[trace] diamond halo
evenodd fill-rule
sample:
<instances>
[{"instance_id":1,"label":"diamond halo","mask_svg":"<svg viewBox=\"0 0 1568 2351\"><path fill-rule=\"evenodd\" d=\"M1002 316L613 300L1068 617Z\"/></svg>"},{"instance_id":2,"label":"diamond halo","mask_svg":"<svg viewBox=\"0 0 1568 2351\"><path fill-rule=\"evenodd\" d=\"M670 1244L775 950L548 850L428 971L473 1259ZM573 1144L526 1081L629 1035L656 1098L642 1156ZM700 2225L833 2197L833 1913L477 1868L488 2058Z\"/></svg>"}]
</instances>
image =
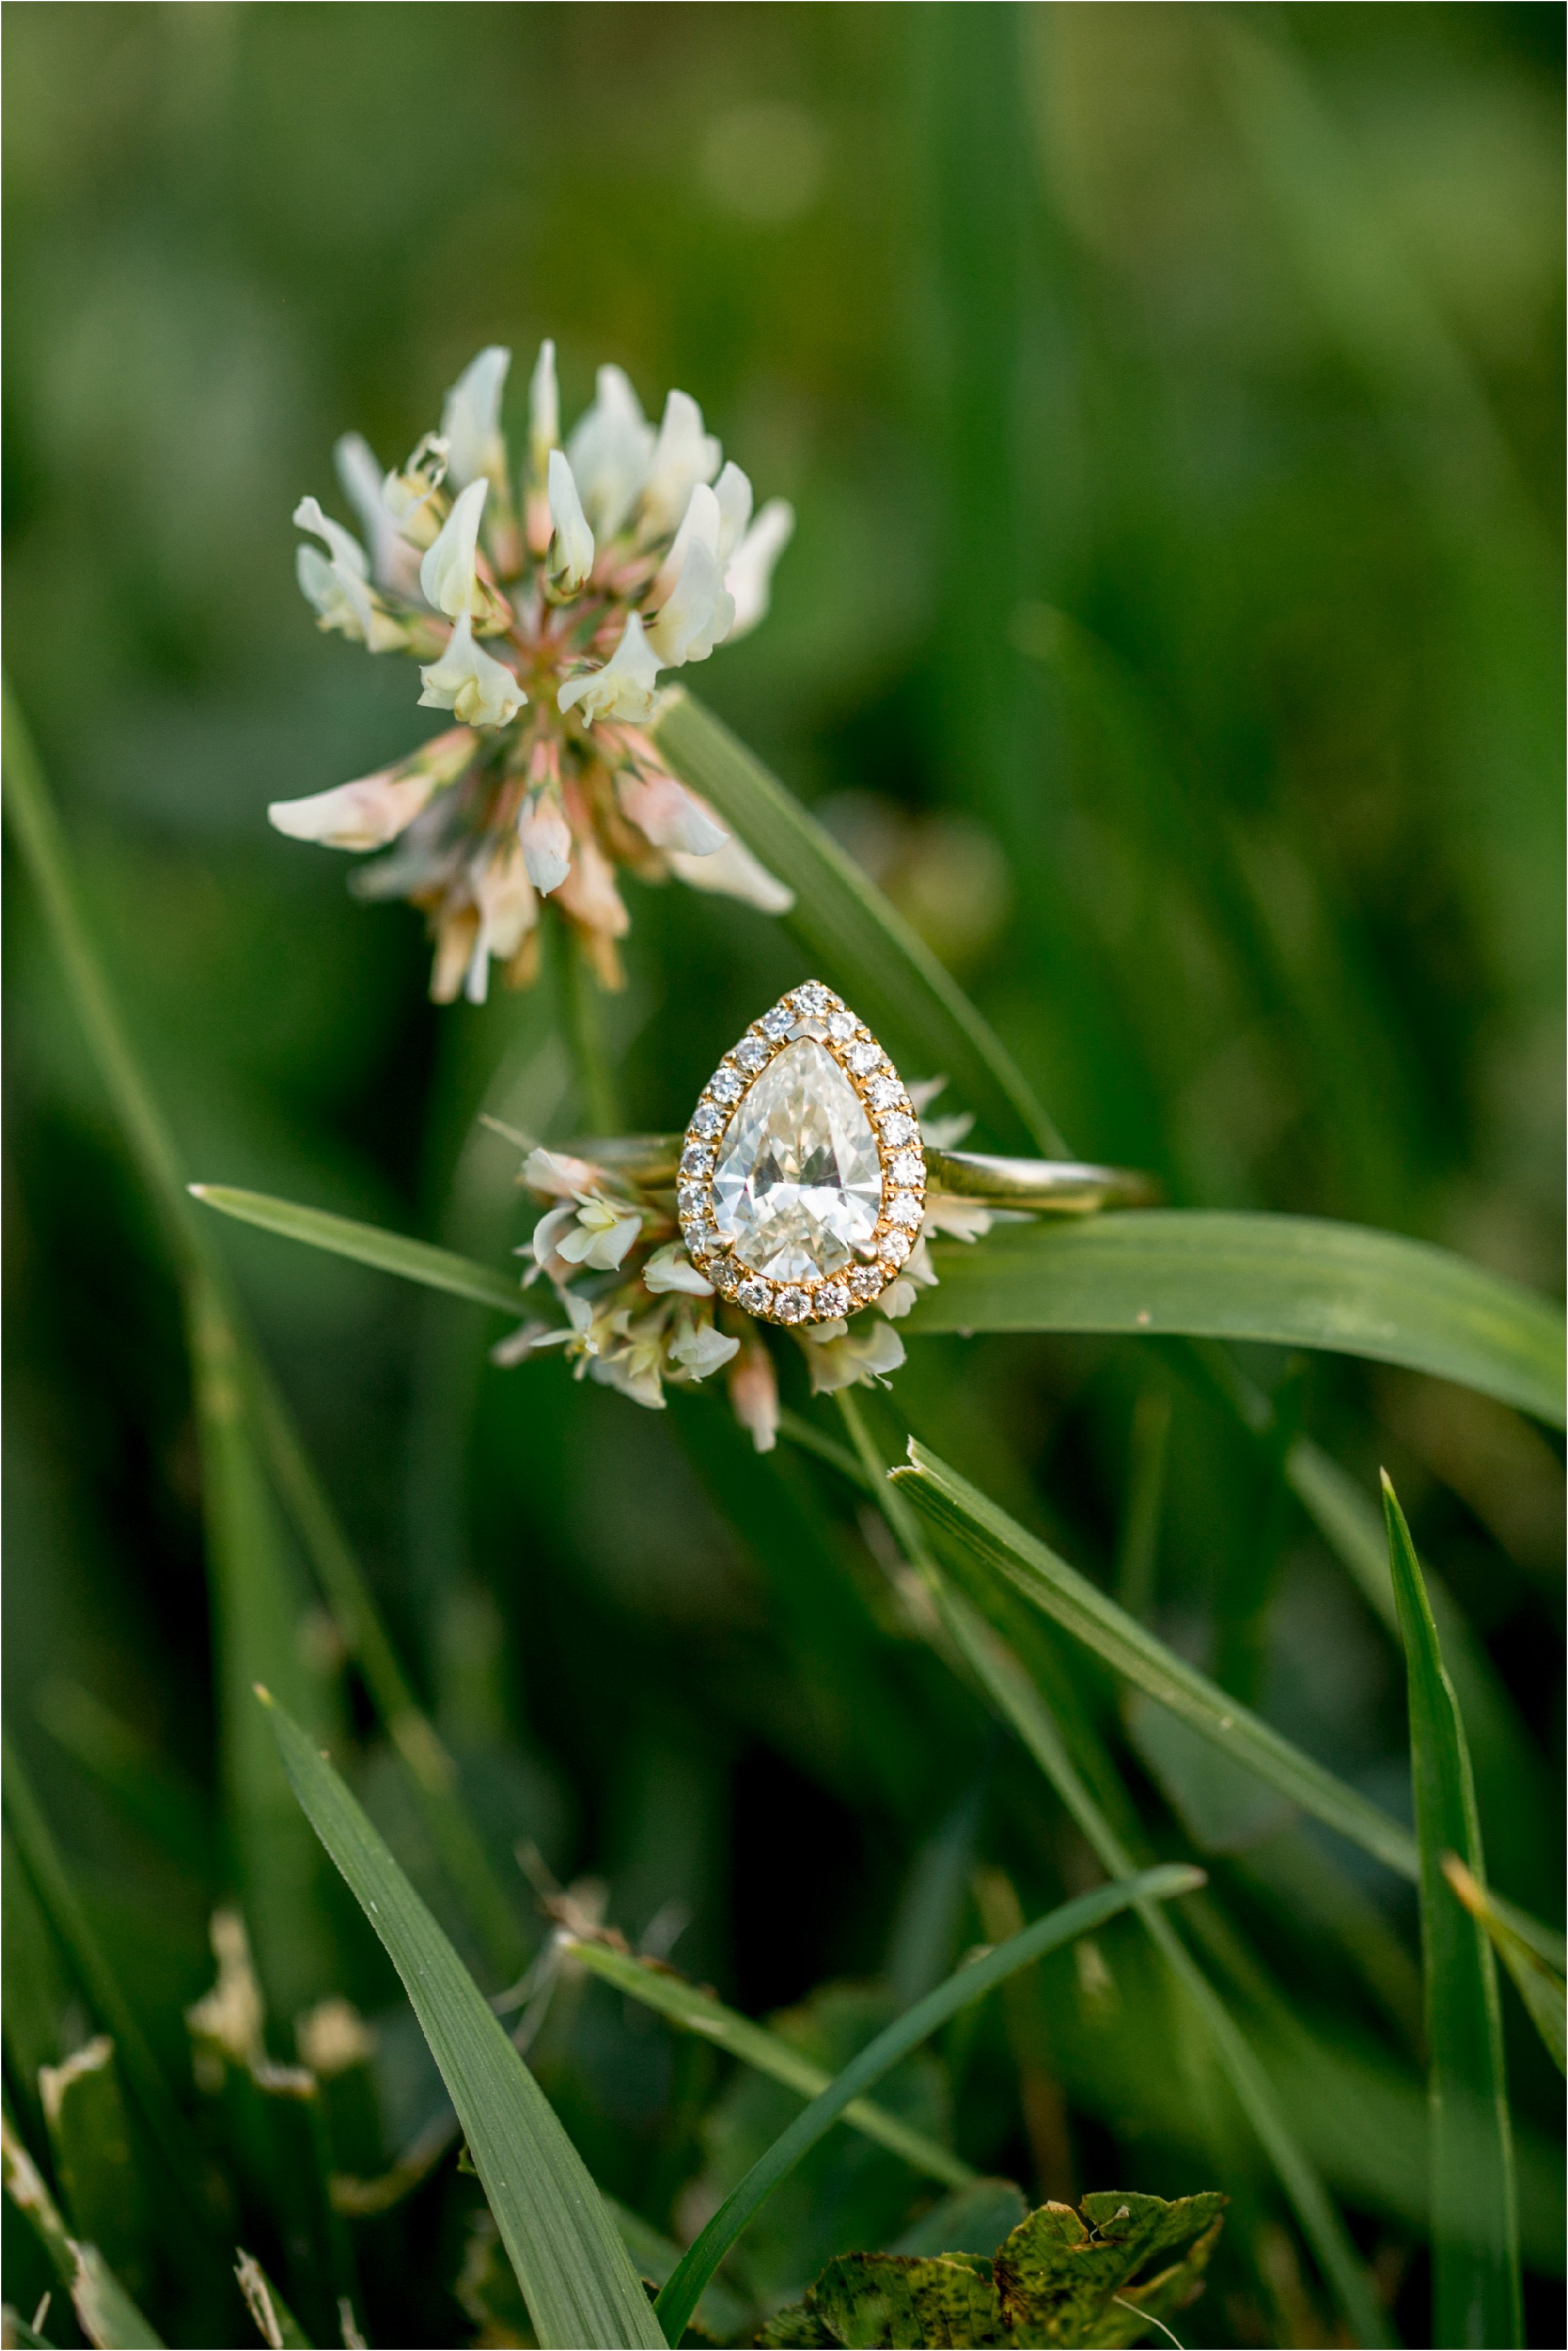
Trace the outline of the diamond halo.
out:
<instances>
[{"instance_id":1,"label":"diamond halo","mask_svg":"<svg viewBox=\"0 0 1568 2351\"><path fill-rule=\"evenodd\" d=\"M704 1088L682 1141L679 1216L686 1251L716 1290L759 1319L794 1328L857 1313L898 1278L913 1245L923 1208L925 1168L917 1117L902 1081L876 1038L836 994L813 979L789 992L751 1025ZM836 1181L786 1184L777 1176L758 1193L753 1182L764 1150L798 1158L809 1141ZM809 1195L813 1207L788 1218L790 1246L775 1250L774 1274L753 1263L760 1225L779 1213L768 1201L802 1202ZM773 1081L757 1099L771 1113L760 1134L747 1106L773 1071ZM787 1113L802 1111L813 1132L791 1134ZM785 1071L778 1064L792 1052L797 1057ZM872 1166L880 1179L873 1200Z\"/></svg>"}]
</instances>

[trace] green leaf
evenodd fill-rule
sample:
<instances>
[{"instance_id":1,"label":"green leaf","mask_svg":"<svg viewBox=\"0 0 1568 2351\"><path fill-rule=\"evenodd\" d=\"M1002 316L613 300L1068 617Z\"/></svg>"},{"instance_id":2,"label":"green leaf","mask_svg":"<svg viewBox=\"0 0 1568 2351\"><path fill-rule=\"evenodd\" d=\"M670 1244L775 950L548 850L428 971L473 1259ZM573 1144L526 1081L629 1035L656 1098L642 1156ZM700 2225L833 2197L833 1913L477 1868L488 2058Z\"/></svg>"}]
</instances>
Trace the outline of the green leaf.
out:
<instances>
[{"instance_id":1,"label":"green leaf","mask_svg":"<svg viewBox=\"0 0 1568 2351\"><path fill-rule=\"evenodd\" d=\"M983 1603L986 1575L1000 1574L1029 1601L1161 1705L1282 1793L1398 1873L1414 1880L1419 1873L1415 1842L1403 1828L1197 1671L947 1465L911 1438L909 1466L890 1473L897 1488L909 1497L929 1522L955 1541L954 1562L973 1561L982 1572L975 1587Z\"/></svg>"},{"instance_id":2,"label":"green leaf","mask_svg":"<svg viewBox=\"0 0 1568 2351\"><path fill-rule=\"evenodd\" d=\"M467 1300L519 1315L524 1303L518 1282L446 1249L331 1213L304 1207L275 1196L231 1187L192 1184L188 1188L193 1197L222 1213L267 1230Z\"/></svg>"},{"instance_id":3,"label":"green leaf","mask_svg":"<svg viewBox=\"0 0 1568 2351\"><path fill-rule=\"evenodd\" d=\"M1481 1842L1463 1724L1443 1660L1419 1566L1394 1488L1385 1473L1383 1484L1390 1557L1407 1665L1412 1780L1418 1841L1431 2124L1431 2220L1434 2262L1434 2341L1448 2346L1496 2346L1523 2342L1514 2167L1494 1955L1484 1928L1458 1898L1444 1872L1445 1856L1456 1854L1478 1885L1485 1885Z\"/></svg>"},{"instance_id":4,"label":"green leaf","mask_svg":"<svg viewBox=\"0 0 1568 2351\"><path fill-rule=\"evenodd\" d=\"M1456 1854L1443 1855L1443 1871L1455 1893L1487 1932L1496 1951L1508 1968L1525 2007L1560 2071L1568 2073L1568 2019L1564 2019L1567 1991L1563 1975L1550 1965L1519 1933L1513 1921Z\"/></svg>"},{"instance_id":5,"label":"green leaf","mask_svg":"<svg viewBox=\"0 0 1568 2351\"><path fill-rule=\"evenodd\" d=\"M1397 1364L1480 1390L1558 1426L1563 1420L1563 1325L1552 1309L1517 1285L1441 1249L1395 1235L1322 1219L1199 1211L1132 1210L1066 1221L1000 1226L979 1245L939 1245L940 1286L923 1292L904 1326L908 1332L1044 1331L1182 1334L1323 1349Z\"/></svg>"},{"instance_id":6,"label":"green leaf","mask_svg":"<svg viewBox=\"0 0 1568 2351\"><path fill-rule=\"evenodd\" d=\"M1158 2197L1102 2191L1083 2198L1082 2218L1066 2207L1051 2204L1032 2214L997 2251L993 2273L1003 2319L1016 2338L1080 2345L1127 2345L1147 2332L1150 2315L1162 2321L1195 2294L1221 2227L1225 2197L1214 2190L1167 2202ZM1140 2286L1133 2282L1148 2264L1178 2252Z\"/></svg>"},{"instance_id":7,"label":"green leaf","mask_svg":"<svg viewBox=\"0 0 1568 2351\"><path fill-rule=\"evenodd\" d=\"M612 1946L565 1935L561 1946L577 1962L617 1989L732 2056L810 2099L827 2088L832 2077L786 2040L731 2010L666 1967L616 1950ZM972 2167L869 2100L857 2099L844 2116L846 2122L928 2176L960 2189L976 2179Z\"/></svg>"},{"instance_id":8,"label":"green leaf","mask_svg":"<svg viewBox=\"0 0 1568 2351\"><path fill-rule=\"evenodd\" d=\"M665 696L652 732L677 773L709 801L762 862L796 893L789 924L823 980L836 987L915 1075L947 1075L955 1105L972 1110L1002 1147L1064 1155L1065 1145L1000 1042L927 946L826 831L729 730L686 691L678 689Z\"/></svg>"},{"instance_id":9,"label":"green leaf","mask_svg":"<svg viewBox=\"0 0 1568 2351\"><path fill-rule=\"evenodd\" d=\"M263 1693L290 1782L316 1832L379 1936L400 1974L452 2102L542 2345L633 2346L662 2351L663 2339L621 2242L586 2168L535 2080L453 1949L339 1777L294 1721Z\"/></svg>"},{"instance_id":10,"label":"green leaf","mask_svg":"<svg viewBox=\"0 0 1568 2351\"><path fill-rule=\"evenodd\" d=\"M1204 1882L1202 1872L1184 1865L1165 1865L1122 1884L1106 1886L1069 1902L964 1966L878 2034L804 2111L742 2180L690 2249L655 2305L671 2340L683 2329L709 2277L770 2193L858 2096L954 2015L979 2000L1023 1966L1090 1931L1136 1901L1158 1902L1191 1891Z\"/></svg>"}]
</instances>

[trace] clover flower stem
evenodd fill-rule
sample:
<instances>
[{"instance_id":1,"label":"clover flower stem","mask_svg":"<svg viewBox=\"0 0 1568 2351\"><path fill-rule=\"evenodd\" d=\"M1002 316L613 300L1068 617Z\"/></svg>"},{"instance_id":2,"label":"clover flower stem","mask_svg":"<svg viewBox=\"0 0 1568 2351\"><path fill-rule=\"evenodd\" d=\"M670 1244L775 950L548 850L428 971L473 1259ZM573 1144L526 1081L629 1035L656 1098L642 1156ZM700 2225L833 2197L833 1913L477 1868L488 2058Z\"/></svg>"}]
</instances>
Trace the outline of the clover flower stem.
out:
<instances>
[{"instance_id":1,"label":"clover flower stem","mask_svg":"<svg viewBox=\"0 0 1568 2351\"><path fill-rule=\"evenodd\" d=\"M572 1062L581 1116L588 1132L597 1136L611 1136L620 1132L619 1090L606 1027L604 999L576 935L565 919L558 917L550 925L550 956L555 979L559 1026Z\"/></svg>"}]
</instances>

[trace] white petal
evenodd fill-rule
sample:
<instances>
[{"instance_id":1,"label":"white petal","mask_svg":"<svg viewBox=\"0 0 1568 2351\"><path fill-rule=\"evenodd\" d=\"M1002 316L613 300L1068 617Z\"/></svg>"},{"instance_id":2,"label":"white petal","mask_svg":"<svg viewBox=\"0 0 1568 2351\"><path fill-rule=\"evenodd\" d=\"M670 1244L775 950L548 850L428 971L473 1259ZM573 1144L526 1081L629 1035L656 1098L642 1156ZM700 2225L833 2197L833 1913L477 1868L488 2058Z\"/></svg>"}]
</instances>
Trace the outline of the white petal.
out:
<instances>
[{"instance_id":1,"label":"white petal","mask_svg":"<svg viewBox=\"0 0 1568 2351\"><path fill-rule=\"evenodd\" d=\"M666 852L673 873L691 887L733 897L765 913L778 914L788 912L794 903L794 893L767 872L744 846L732 835L721 849L701 857L674 851Z\"/></svg>"},{"instance_id":2,"label":"white petal","mask_svg":"<svg viewBox=\"0 0 1568 2351\"><path fill-rule=\"evenodd\" d=\"M605 716L630 719L646 718L651 707L659 664L650 646L638 613L629 613L623 634L611 661L601 668L568 681L557 691L557 707L564 712L579 705L586 723Z\"/></svg>"},{"instance_id":3,"label":"white petal","mask_svg":"<svg viewBox=\"0 0 1568 2351\"><path fill-rule=\"evenodd\" d=\"M556 348L552 340L546 339L542 342L529 384L529 437L531 465L535 480L544 481L549 452L559 444L559 403L556 363Z\"/></svg>"},{"instance_id":4,"label":"white petal","mask_svg":"<svg viewBox=\"0 0 1568 2351\"><path fill-rule=\"evenodd\" d=\"M497 474L504 481L504 447L500 432L501 400L512 354L505 348L492 345L476 357L445 397L441 433L448 444L449 479L459 488L481 477Z\"/></svg>"},{"instance_id":5,"label":"white petal","mask_svg":"<svg viewBox=\"0 0 1568 2351\"><path fill-rule=\"evenodd\" d=\"M324 539L333 563L343 567L362 580L368 579L369 568L365 549L350 532L324 514L316 497L306 496L300 500L292 517L296 527L308 531Z\"/></svg>"},{"instance_id":6,"label":"white petal","mask_svg":"<svg viewBox=\"0 0 1568 2351\"><path fill-rule=\"evenodd\" d=\"M706 485L699 484L692 491L678 531L654 580L650 593L655 603L661 604L669 598L680 576L690 547L697 539L708 548L719 562L722 521L722 511L716 493Z\"/></svg>"},{"instance_id":7,"label":"white petal","mask_svg":"<svg viewBox=\"0 0 1568 2351\"><path fill-rule=\"evenodd\" d=\"M290 837L353 851L379 849L400 835L429 800L440 779L430 772L402 775L386 770L304 798L269 804L267 816L274 828Z\"/></svg>"},{"instance_id":8,"label":"white petal","mask_svg":"<svg viewBox=\"0 0 1568 2351\"><path fill-rule=\"evenodd\" d=\"M725 584L734 601L735 615L728 634L732 642L747 633L765 617L770 605L772 572L794 530L794 511L788 502L777 497L767 502L740 542L725 573Z\"/></svg>"},{"instance_id":9,"label":"white petal","mask_svg":"<svg viewBox=\"0 0 1568 2351\"><path fill-rule=\"evenodd\" d=\"M548 894L566 880L571 862L572 835L562 808L553 794L539 794L526 802L519 817L517 831L530 881L541 894Z\"/></svg>"},{"instance_id":10,"label":"white petal","mask_svg":"<svg viewBox=\"0 0 1568 2351\"><path fill-rule=\"evenodd\" d=\"M593 570L596 542L584 511L570 462L560 449L552 448L548 453L547 470L548 496L553 531L545 566L551 578L566 595L580 590Z\"/></svg>"},{"instance_id":11,"label":"white petal","mask_svg":"<svg viewBox=\"0 0 1568 2351\"><path fill-rule=\"evenodd\" d=\"M672 777L622 773L617 779L618 799L625 814L656 847L677 850L696 857L712 855L730 837L707 806Z\"/></svg>"},{"instance_id":12,"label":"white petal","mask_svg":"<svg viewBox=\"0 0 1568 2351\"><path fill-rule=\"evenodd\" d=\"M702 1379L732 1360L739 1352L740 1339L719 1332L711 1323L691 1325L670 1344L669 1354L697 1380Z\"/></svg>"},{"instance_id":13,"label":"white petal","mask_svg":"<svg viewBox=\"0 0 1568 2351\"><path fill-rule=\"evenodd\" d=\"M643 487L654 444L654 431L648 424L630 382L619 367L605 366L597 371L596 401L576 424L567 443L567 453L589 521L601 542L614 537L625 524Z\"/></svg>"},{"instance_id":14,"label":"white petal","mask_svg":"<svg viewBox=\"0 0 1568 2351\"><path fill-rule=\"evenodd\" d=\"M710 483L720 465L722 452L718 440L704 432L701 409L688 394L674 389L669 393L643 495L644 517L650 536L657 537L673 529L683 513L694 485Z\"/></svg>"},{"instance_id":15,"label":"white petal","mask_svg":"<svg viewBox=\"0 0 1568 2351\"><path fill-rule=\"evenodd\" d=\"M490 486L488 479L483 477L470 483L460 494L439 534L423 557L420 576L422 592L431 605L455 620L472 611L477 581L476 562L479 526Z\"/></svg>"},{"instance_id":16,"label":"white petal","mask_svg":"<svg viewBox=\"0 0 1568 2351\"><path fill-rule=\"evenodd\" d=\"M646 1288L654 1294L679 1293L705 1297L713 1295L712 1286L693 1264L679 1243L670 1243L654 1252L643 1269L641 1278Z\"/></svg>"},{"instance_id":17,"label":"white petal","mask_svg":"<svg viewBox=\"0 0 1568 2351\"><path fill-rule=\"evenodd\" d=\"M742 470L732 461L724 465L713 488L721 517L717 551L722 563L727 563L743 537L752 516L753 498L752 484Z\"/></svg>"},{"instance_id":18,"label":"white petal","mask_svg":"<svg viewBox=\"0 0 1568 2351\"><path fill-rule=\"evenodd\" d=\"M725 589L716 556L702 539L694 536L689 543L678 580L655 620L648 629L648 639L661 666L679 666L689 661L705 659L730 631L734 616L734 606Z\"/></svg>"}]
</instances>

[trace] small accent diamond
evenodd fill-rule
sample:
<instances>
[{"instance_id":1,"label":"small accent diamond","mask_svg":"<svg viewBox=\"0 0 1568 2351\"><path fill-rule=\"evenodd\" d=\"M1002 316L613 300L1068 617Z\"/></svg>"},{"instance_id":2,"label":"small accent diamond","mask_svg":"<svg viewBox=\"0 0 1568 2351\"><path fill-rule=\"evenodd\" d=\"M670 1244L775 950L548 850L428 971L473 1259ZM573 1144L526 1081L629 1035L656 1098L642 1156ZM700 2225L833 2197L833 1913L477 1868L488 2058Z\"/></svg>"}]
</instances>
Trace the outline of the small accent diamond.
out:
<instances>
[{"instance_id":1,"label":"small accent diamond","mask_svg":"<svg viewBox=\"0 0 1568 2351\"><path fill-rule=\"evenodd\" d=\"M740 1270L732 1259L723 1256L710 1270L710 1276L718 1290L726 1296L733 1296L742 1280Z\"/></svg>"},{"instance_id":2,"label":"small accent diamond","mask_svg":"<svg viewBox=\"0 0 1568 2351\"><path fill-rule=\"evenodd\" d=\"M901 1083L895 1075L888 1073L871 1080L867 1089L867 1096L874 1107L879 1111L889 1110L903 1102L904 1090Z\"/></svg>"},{"instance_id":3,"label":"small accent diamond","mask_svg":"<svg viewBox=\"0 0 1568 2351\"><path fill-rule=\"evenodd\" d=\"M764 1015L759 1024L765 1035L776 1040L787 1036L794 1023L794 1017L789 1008L784 1006L776 1006Z\"/></svg>"},{"instance_id":4,"label":"small accent diamond","mask_svg":"<svg viewBox=\"0 0 1568 2351\"><path fill-rule=\"evenodd\" d=\"M809 1015L821 1015L827 1012L833 1001L830 992L819 982L810 981L794 990L793 1001L798 1011Z\"/></svg>"},{"instance_id":5,"label":"small accent diamond","mask_svg":"<svg viewBox=\"0 0 1568 2351\"><path fill-rule=\"evenodd\" d=\"M864 1301L877 1294L883 1285L885 1276L878 1266L862 1266L855 1269L849 1276L849 1284L857 1299Z\"/></svg>"},{"instance_id":6,"label":"small accent diamond","mask_svg":"<svg viewBox=\"0 0 1568 2351\"><path fill-rule=\"evenodd\" d=\"M678 1188L678 1202L680 1214L683 1218L701 1211L706 1204L706 1192L702 1185L682 1182Z\"/></svg>"},{"instance_id":7,"label":"small accent diamond","mask_svg":"<svg viewBox=\"0 0 1568 2351\"><path fill-rule=\"evenodd\" d=\"M881 1050L873 1040L866 1040L852 1046L846 1056L847 1066L857 1076L867 1076L881 1065L884 1056Z\"/></svg>"},{"instance_id":8,"label":"small accent diamond","mask_svg":"<svg viewBox=\"0 0 1568 2351\"><path fill-rule=\"evenodd\" d=\"M848 1290L842 1281L829 1281L821 1285L815 1293L815 1305L817 1315L830 1319L843 1316L847 1311L849 1302Z\"/></svg>"},{"instance_id":9,"label":"small accent diamond","mask_svg":"<svg viewBox=\"0 0 1568 2351\"><path fill-rule=\"evenodd\" d=\"M712 1165L712 1152L698 1144L691 1144L683 1151L680 1161L680 1171L689 1176L700 1176L708 1172Z\"/></svg>"},{"instance_id":10,"label":"small accent diamond","mask_svg":"<svg viewBox=\"0 0 1568 2351\"><path fill-rule=\"evenodd\" d=\"M711 1102L705 1102L699 1107L691 1122L691 1131L698 1135L710 1138L717 1136L722 1131L725 1123L722 1111Z\"/></svg>"},{"instance_id":11,"label":"small accent diamond","mask_svg":"<svg viewBox=\"0 0 1568 2351\"><path fill-rule=\"evenodd\" d=\"M886 1212L891 1223L911 1229L917 1229L922 1220L923 1211L921 1202L910 1193L902 1193L896 1196L888 1206Z\"/></svg>"},{"instance_id":12,"label":"small accent diamond","mask_svg":"<svg viewBox=\"0 0 1568 2351\"><path fill-rule=\"evenodd\" d=\"M894 1184L908 1186L919 1186L924 1180L924 1163L921 1155L913 1151L904 1150L897 1153L888 1163L888 1171Z\"/></svg>"},{"instance_id":13,"label":"small accent diamond","mask_svg":"<svg viewBox=\"0 0 1568 2351\"><path fill-rule=\"evenodd\" d=\"M846 1009L834 1012L827 1020L828 1034L836 1043L846 1043L855 1037L858 1024L853 1013Z\"/></svg>"},{"instance_id":14,"label":"small accent diamond","mask_svg":"<svg viewBox=\"0 0 1568 2351\"><path fill-rule=\"evenodd\" d=\"M915 1141L918 1132L915 1120L900 1110L884 1117L881 1123L882 1140L889 1146L898 1147Z\"/></svg>"},{"instance_id":15,"label":"small accent diamond","mask_svg":"<svg viewBox=\"0 0 1568 2351\"><path fill-rule=\"evenodd\" d=\"M811 1301L806 1290L792 1287L782 1290L777 1295L774 1304L774 1313L782 1322L792 1322L804 1319L810 1311Z\"/></svg>"},{"instance_id":16,"label":"small accent diamond","mask_svg":"<svg viewBox=\"0 0 1568 2351\"><path fill-rule=\"evenodd\" d=\"M739 1304L749 1312L758 1314L765 1312L771 1302L771 1286L764 1280L753 1277L743 1280L739 1285L736 1294Z\"/></svg>"},{"instance_id":17,"label":"small accent diamond","mask_svg":"<svg viewBox=\"0 0 1568 2351\"><path fill-rule=\"evenodd\" d=\"M700 1217L687 1223L683 1229L688 1251L694 1258L703 1255L718 1239L713 1228Z\"/></svg>"},{"instance_id":18,"label":"small accent diamond","mask_svg":"<svg viewBox=\"0 0 1568 2351\"><path fill-rule=\"evenodd\" d=\"M737 1048L734 1058L742 1070L751 1072L760 1070L769 1058L769 1047L761 1038L747 1036Z\"/></svg>"},{"instance_id":19,"label":"small accent diamond","mask_svg":"<svg viewBox=\"0 0 1568 2351\"><path fill-rule=\"evenodd\" d=\"M736 1101L742 1090L742 1081L734 1070L722 1066L711 1080L708 1091L716 1101L722 1104L730 1104Z\"/></svg>"},{"instance_id":20,"label":"small accent diamond","mask_svg":"<svg viewBox=\"0 0 1568 2351\"><path fill-rule=\"evenodd\" d=\"M909 1234L894 1229L884 1235L879 1243L879 1254L884 1260L895 1264L902 1264L910 1253L912 1245Z\"/></svg>"}]
</instances>

